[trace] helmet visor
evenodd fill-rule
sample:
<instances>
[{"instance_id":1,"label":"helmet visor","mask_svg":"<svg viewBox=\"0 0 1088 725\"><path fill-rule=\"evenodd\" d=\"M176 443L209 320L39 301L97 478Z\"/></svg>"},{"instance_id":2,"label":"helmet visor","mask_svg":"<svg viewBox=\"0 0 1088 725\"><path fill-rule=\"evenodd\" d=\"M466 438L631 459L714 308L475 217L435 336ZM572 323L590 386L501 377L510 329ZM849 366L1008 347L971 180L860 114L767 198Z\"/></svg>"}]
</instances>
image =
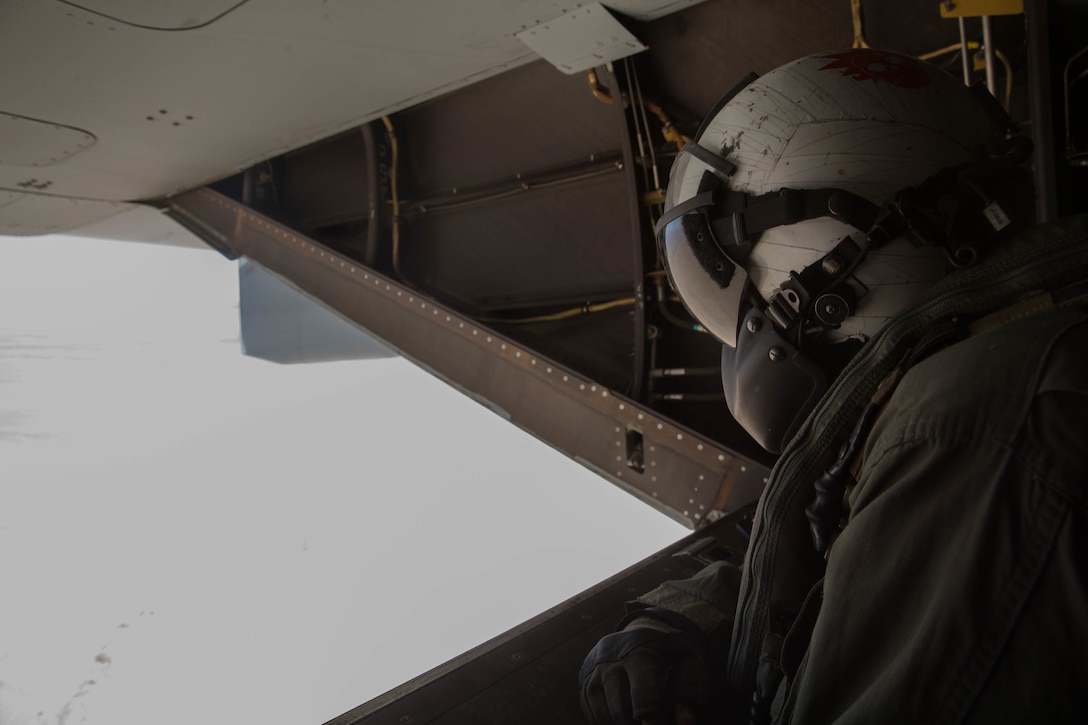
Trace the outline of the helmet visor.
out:
<instances>
[{"instance_id":1,"label":"helmet visor","mask_svg":"<svg viewBox=\"0 0 1088 725\"><path fill-rule=\"evenodd\" d=\"M748 280L746 270L723 253L714 238L702 212L694 212L672 220L661 231L660 246L672 285L689 313L721 342L735 348L737 343L737 328Z\"/></svg>"}]
</instances>

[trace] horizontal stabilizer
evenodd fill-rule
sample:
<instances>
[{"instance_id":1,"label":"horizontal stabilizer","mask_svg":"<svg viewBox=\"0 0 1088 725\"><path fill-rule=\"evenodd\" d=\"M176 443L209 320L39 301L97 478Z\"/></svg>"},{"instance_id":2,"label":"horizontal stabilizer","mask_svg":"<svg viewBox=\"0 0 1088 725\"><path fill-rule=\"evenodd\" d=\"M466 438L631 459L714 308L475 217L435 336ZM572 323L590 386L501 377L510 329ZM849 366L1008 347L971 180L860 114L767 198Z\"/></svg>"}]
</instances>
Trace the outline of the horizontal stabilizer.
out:
<instances>
[{"instance_id":1,"label":"horizontal stabilizer","mask_svg":"<svg viewBox=\"0 0 1088 725\"><path fill-rule=\"evenodd\" d=\"M243 351L246 355L280 363L307 363L343 360L385 358L395 356L395 352L351 323L296 290L248 260L241 260L239 266L240 320Z\"/></svg>"}]
</instances>

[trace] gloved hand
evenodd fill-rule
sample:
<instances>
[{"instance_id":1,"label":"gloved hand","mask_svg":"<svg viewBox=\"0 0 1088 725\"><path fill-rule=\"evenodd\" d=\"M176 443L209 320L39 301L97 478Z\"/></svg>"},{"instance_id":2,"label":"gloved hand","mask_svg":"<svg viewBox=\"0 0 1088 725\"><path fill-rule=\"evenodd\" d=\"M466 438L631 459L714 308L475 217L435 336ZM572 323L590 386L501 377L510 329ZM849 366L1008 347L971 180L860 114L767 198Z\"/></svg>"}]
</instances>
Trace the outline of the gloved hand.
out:
<instances>
[{"instance_id":1,"label":"gloved hand","mask_svg":"<svg viewBox=\"0 0 1088 725\"><path fill-rule=\"evenodd\" d=\"M712 685L710 659L706 643L694 633L680 630L651 618L636 618L623 630L602 638L586 658L579 673L582 709L588 721L594 725L694 725L698 714L705 711Z\"/></svg>"}]
</instances>

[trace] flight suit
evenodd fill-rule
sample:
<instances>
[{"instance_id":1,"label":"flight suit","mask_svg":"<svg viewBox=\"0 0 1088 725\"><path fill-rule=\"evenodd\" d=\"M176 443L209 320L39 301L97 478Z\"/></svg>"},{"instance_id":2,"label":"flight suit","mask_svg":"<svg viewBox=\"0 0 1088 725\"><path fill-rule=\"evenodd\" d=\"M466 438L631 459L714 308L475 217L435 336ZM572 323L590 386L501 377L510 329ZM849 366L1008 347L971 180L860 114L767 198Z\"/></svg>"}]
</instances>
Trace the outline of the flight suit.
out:
<instances>
[{"instance_id":1,"label":"flight suit","mask_svg":"<svg viewBox=\"0 0 1088 725\"><path fill-rule=\"evenodd\" d=\"M723 694L733 722L764 721L799 723L946 722L1088 722L1088 306L1088 218L1079 217L1023 233L980 266L951 275L920 302L890 321L847 366L784 452L759 503L749 551L741 571L736 611L720 604L726 592L714 589L721 576L668 584L639 599L647 611L696 612L703 632L732 627ZM872 428L863 433L841 500L841 518L824 558L814 549L806 511L815 497L813 485L835 462L866 408L879 400ZM963 334L902 369L913 348L939 325L960 325ZM719 617L707 616L707 604L718 603Z\"/></svg>"}]
</instances>

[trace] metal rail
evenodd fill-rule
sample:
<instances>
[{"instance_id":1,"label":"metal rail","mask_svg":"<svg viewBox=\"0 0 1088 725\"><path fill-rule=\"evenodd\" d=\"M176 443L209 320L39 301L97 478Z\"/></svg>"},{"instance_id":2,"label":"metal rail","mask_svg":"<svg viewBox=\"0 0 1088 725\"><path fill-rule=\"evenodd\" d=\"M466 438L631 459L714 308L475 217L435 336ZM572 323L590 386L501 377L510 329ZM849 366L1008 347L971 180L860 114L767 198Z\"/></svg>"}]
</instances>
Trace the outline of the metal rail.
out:
<instances>
[{"instance_id":1,"label":"metal rail","mask_svg":"<svg viewBox=\"0 0 1088 725\"><path fill-rule=\"evenodd\" d=\"M296 232L210 189L203 188L166 200L167 213L217 249L252 260L503 417L670 516L694 527L756 499L769 473L766 468L553 361L401 283Z\"/></svg>"},{"instance_id":2,"label":"metal rail","mask_svg":"<svg viewBox=\"0 0 1088 725\"><path fill-rule=\"evenodd\" d=\"M666 580L689 576L711 561L723 560L739 564L746 550L755 507L749 507L689 536L611 578L466 653L374 699L330 720L327 725L474 725L478 723L517 723L521 725L550 725L582 722L575 676L584 657L598 639L613 631L624 612L624 602Z\"/></svg>"}]
</instances>

